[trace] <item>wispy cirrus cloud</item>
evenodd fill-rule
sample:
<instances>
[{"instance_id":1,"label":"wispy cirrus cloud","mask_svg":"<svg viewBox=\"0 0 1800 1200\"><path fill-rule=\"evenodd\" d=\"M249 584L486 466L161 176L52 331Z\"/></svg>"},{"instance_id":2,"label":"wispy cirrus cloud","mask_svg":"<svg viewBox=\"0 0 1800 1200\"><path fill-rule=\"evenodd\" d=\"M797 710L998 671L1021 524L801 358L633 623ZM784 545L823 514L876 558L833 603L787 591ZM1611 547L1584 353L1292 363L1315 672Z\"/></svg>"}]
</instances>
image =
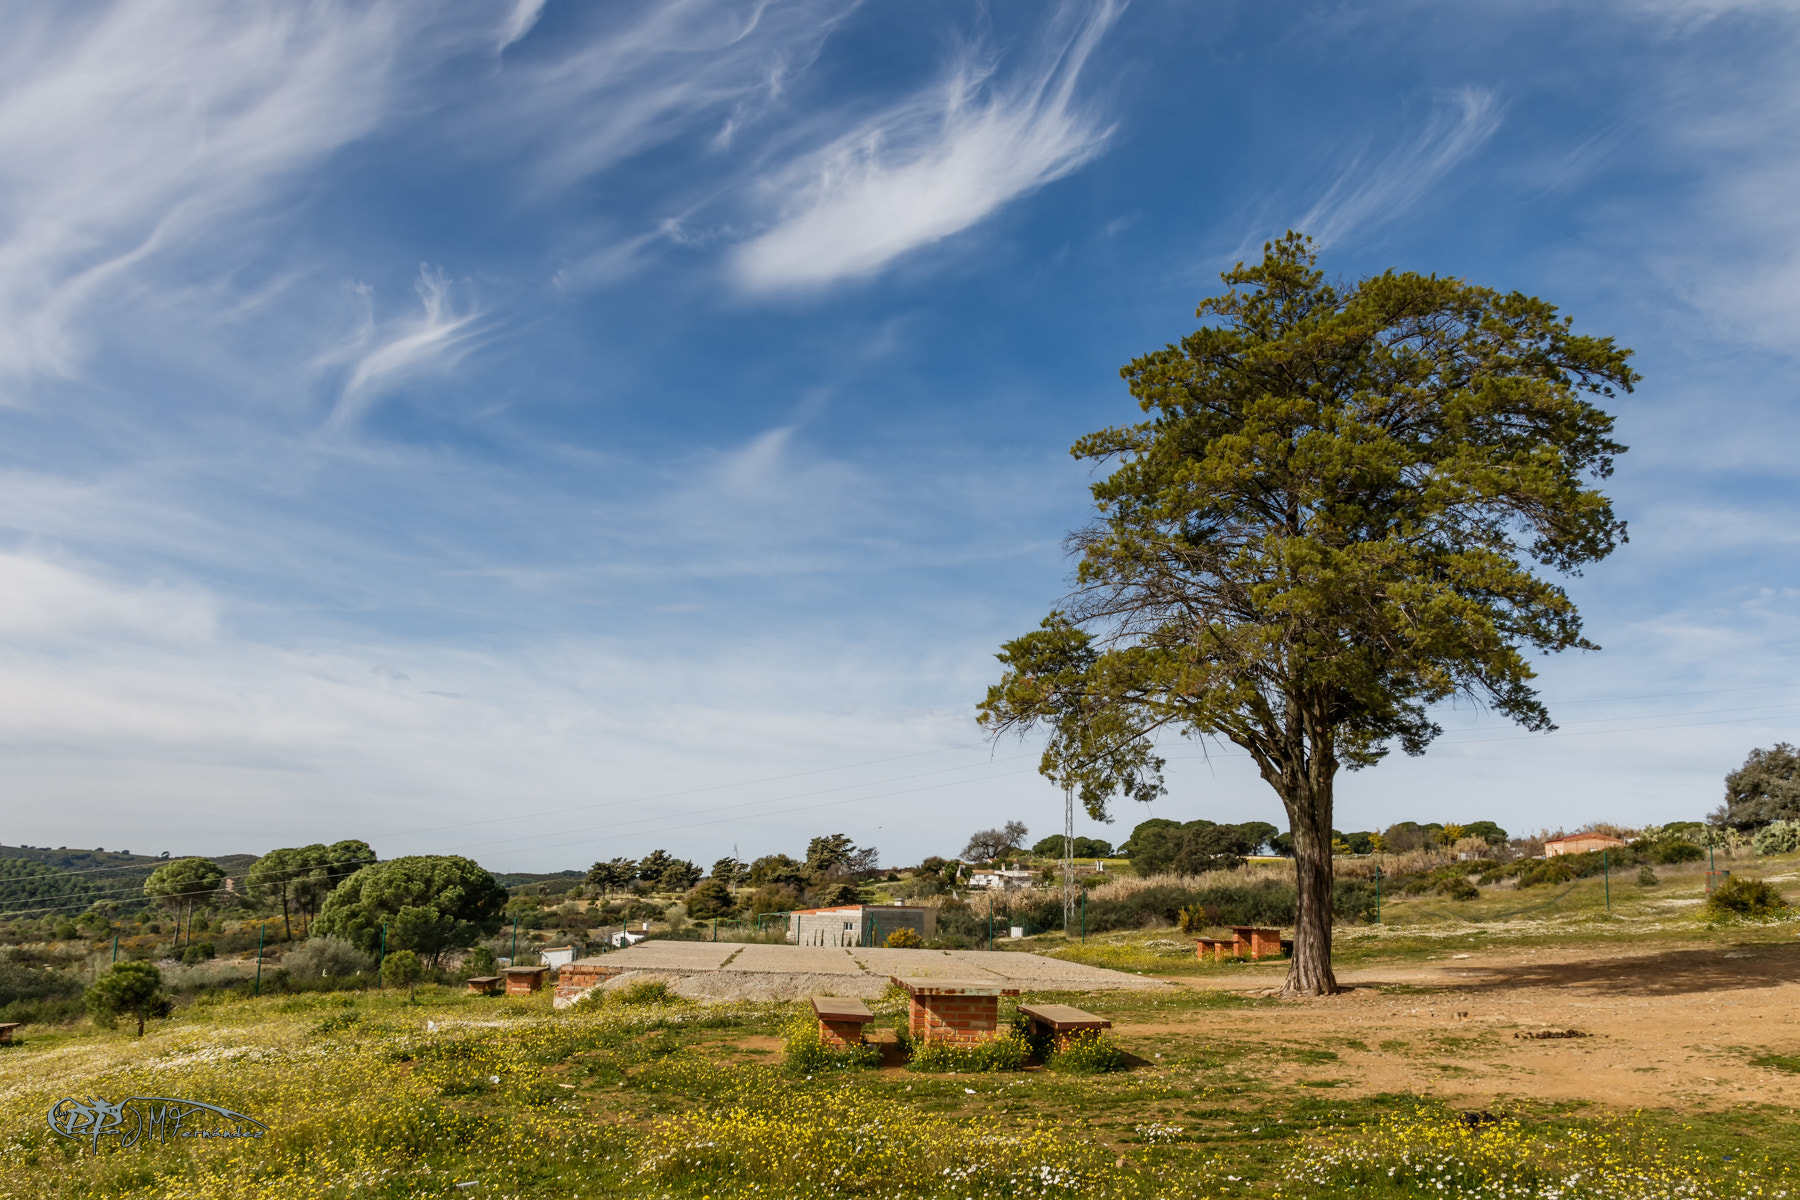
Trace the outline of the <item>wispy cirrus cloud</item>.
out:
<instances>
[{"instance_id":1,"label":"wispy cirrus cloud","mask_svg":"<svg viewBox=\"0 0 1800 1200\"><path fill-rule=\"evenodd\" d=\"M356 292L365 312L358 333L332 357L349 366L326 427L340 430L362 416L383 393L406 382L451 368L465 355L480 332L482 311L472 300L459 304L452 284L441 271L421 265L416 288L420 308L410 316L384 322L375 319L373 294L365 285Z\"/></svg>"},{"instance_id":2,"label":"wispy cirrus cloud","mask_svg":"<svg viewBox=\"0 0 1800 1200\"><path fill-rule=\"evenodd\" d=\"M1453 92L1416 134L1375 161L1359 154L1294 226L1326 248L1354 231L1379 225L1398 217L1417 205L1451 170L1487 141L1502 124L1501 104L1491 90L1469 87Z\"/></svg>"},{"instance_id":3,"label":"wispy cirrus cloud","mask_svg":"<svg viewBox=\"0 0 1800 1200\"><path fill-rule=\"evenodd\" d=\"M1085 6L1065 5L1050 24L1041 47L1016 71L1003 74L1000 62L965 56L940 83L864 121L821 148L771 172L759 186L778 215L771 226L738 249L732 266L738 282L751 292L806 287L876 272L907 252L938 241L976 224L1010 201L1074 171L1099 153L1109 133L1098 117L1075 102L1075 87L1087 59L1124 7L1119 2Z\"/></svg>"},{"instance_id":4,"label":"wispy cirrus cloud","mask_svg":"<svg viewBox=\"0 0 1800 1200\"><path fill-rule=\"evenodd\" d=\"M76 375L93 340L91 313L132 294L150 265L181 252L208 252L225 218L243 214L272 195L277 185L370 131L388 111L399 43L408 29L410 11L392 4L248 5L197 0L119 0L96 13L89 6L37 8L6 15L0 65L0 375Z\"/></svg>"},{"instance_id":5,"label":"wispy cirrus cloud","mask_svg":"<svg viewBox=\"0 0 1800 1200\"><path fill-rule=\"evenodd\" d=\"M494 127L512 139L523 137L540 149L534 171L544 185L559 186L603 172L639 152L701 126L713 128L714 141L724 140L780 97L792 77L811 63L833 30L857 7L856 0L802 0L778 5L762 0L666 0L657 4L617 9L626 17L591 30L565 52L522 66L509 76L506 97L493 108ZM524 0L514 14L524 14L532 5Z\"/></svg>"}]
</instances>

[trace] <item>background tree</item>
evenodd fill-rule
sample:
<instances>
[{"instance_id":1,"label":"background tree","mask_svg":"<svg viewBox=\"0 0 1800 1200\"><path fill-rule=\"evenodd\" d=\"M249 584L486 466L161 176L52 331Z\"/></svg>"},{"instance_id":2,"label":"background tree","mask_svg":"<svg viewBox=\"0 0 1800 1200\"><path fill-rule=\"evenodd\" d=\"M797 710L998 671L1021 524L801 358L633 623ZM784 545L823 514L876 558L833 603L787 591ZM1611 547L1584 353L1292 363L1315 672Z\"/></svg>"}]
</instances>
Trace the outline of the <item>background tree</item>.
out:
<instances>
[{"instance_id":1,"label":"background tree","mask_svg":"<svg viewBox=\"0 0 1800 1200\"><path fill-rule=\"evenodd\" d=\"M734 857L726 856L714 862L709 875L729 889L735 887L744 880L747 873L746 867Z\"/></svg>"},{"instance_id":2,"label":"background tree","mask_svg":"<svg viewBox=\"0 0 1800 1200\"><path fill-rule=\"evenodd\" d=\"M410 1002L415 999L416 984L425 977L425 967L419 956L412 949L403 949L387 954L382 961L380 971L382 983L386 986L408 988Z\"/></svg>"},{"instance_id":3,"label":"background tree","mask_svg":"<svg viewBox=\"0 0 1800 1200\"><path fill-rule=\"evenodd\" d=\"M268 905L279 901L284 921L284 935L287 940L292 940L290 907L294 882L311 868L300 860L298 848L279 848L266 853L252 865L245 877L246 890L252 898Z\"/></svg>"},{"instance_id":4,"label":"background tree","mask_svg":"<svg viewBox=\"0 0 1800 1200\"><path fill-rule=\"evenodd\" d=\"M663 849L657 849L644 857L638 864L638 878L648 882L654 886L669 867L679 861Z\"/></svg>"},{"instance_id":5,"label":"background tree","mask_svg":"<svg viewBox=\"0 0 1800 1200\"><path fill-rule=\"evenodd\" d=\"M1020 849L1028 833L1027 825L1014 819L998 829L982 830L972 834L961 856L974 861L990 861L1011 850Z\"/></svg>"},{"instance_id":6,"label":"background tree","mask_svg":"<svg viewBox=\"0 0 1800 1200\"><path fill-rule=\"evenodd\" d=\"M803 864L786 855L776 854L760 857L751 864L747 874L747 883L756 889L771 886L794 888L797 892L810 884L810 876Z\"/></svg>"},{"instance_id":7,"label":"background tree","mask_svg":"<svg viewBox=\"0 0 1800 1200\"><path fill-rule=\"evenodd\" d=\"M684 902L688 916L696 920L706 920L732 916L736 909L736 902L730 887L715 876L703 881L686 894Z\"/></svg>"},{"instance_id":8,"label":"background tree","mask_svg":"<svg viewBox=\"0 0 1800 1200\"><path fill-rule=\"evenodd\" d=\"M508 895L491 874L469 859L459 856L408 856L366 866L327 895L313 928L314 935L340 937L369 954L380 950L382 925L389 926L388 948L418 950L435 963L444 950L471 946L478 938L497 932Z\"/></svg>"},{"instance_id":9,"label":"background tree","mask_svg":"<svg viewBox=\"0 0 1800 1200\"><path fill-rule=\"evenodd\" d=\"M1114 857L1114 850L1110 843L1103 840L1078 835L1074 840L1074 857L1079 858L1090 858L1101 859ZM1060 858L1064 850L1062 834L1056 834L1042 839L1030 848L1034 856Z\"/></svg>"},{"instance_id":10,"label":"background tree","mask_svg":"<svg viewBox=\"0 0 1800 1200\"><path fill-rule=\"evenodd\" d=\"M614 889L625 889L637 878L638 864L633 860L621 857L616 857L610 860L593 864L584 879L587 884L600 887L603 899Z\"/></svg>"},{"instance_id":11,"label":"background tree","mask_svg":"<svg viewBox=\"0 0 1800 1200\"><path fill-rule=\"evenodd\" d=\"M225 877L224 870L205 858L189 857L171 861L153 871L144 884L145 893L162 901L177 913L177 934L179 938L182 911L191 914L194 908L209 901L214 895Z\"/></svg>"},{"instance_id":12,"label":"background tree","mask_svg":"<svg viewBox=\"0 0 1800 1200\"><path fill-rule=\"evenodd\" d=\"M166 1016L171 1009L171 1002L162 987L162 978L158 967L146 962L120 962L101 974L85 994L85 1004L98 1021L109 1022L122 1014L134 1016L137 1022L137 1036L143 1037L146 1018Z\"/></svg>"},{"instance_id":13,"label":"background tree","mask_svg":"<svg viewBox=\"0 0 1800 1200\"><path fill-rule=\"evenodd\" d=\"M1800 819L1800 752L1787 742L1779 742L1770 750L1753 749L1743 765L1725 777L1725 803L1710 816L1715 825L1742 831L1758 829L1774 821Z\"/></svg>"},{"instance_id":14,"label":"background tree","mask_svg":"<svg viewBox=\"0 0 1800 1200\"><path fill-rule=\"evenodd\" d=\"M1299 896L1295 949L1284 991L1308 996L1337 990L1331 966L1333 788L1338 769L1370 767L1395 746L1418 755L1440 731L1428 708L1457 694L1472 698L1535 731L1552 728L1524 651L1591 648L1568 594L1536 571L1571 572L1610 553L1625 534L1606 497L1586 481L1607 476L1622 447L1611 439L1612 418L1586 397L1630 389L1637 377L1610 339L1577 336L1550 304L1449 279L1392 271L1342 289L1326 282L1308 240L1294 233L1266 247L1262 262L1225 272L1226 293L1202 302L1196 315L1212 321L1181 341L1129 363L1121 372L1149 419L1081 438L1073 455L1116 467L1091 489L1101 517L1070 540L1077 558L1075 594L1037 630L1002 647L1003 676L980 707L993 734L1044 727L1050 735L1040 769L1102 819L1114 794L1149 800L1163 791L1156 737L1168 733L1227 739L1245 749L1283 804L1292 836Z\"/></svg>"},{"instance_id":15,"label":"background tree","mask_svg":"<svg viewBox=\"0 0 1800 1200\"><path fill-rule=\"evenodd\" d=\"M695 863L679 859L672 859L656 879L659 890L673 892L684 892L695 886L702 879L703 872Z\"/></svg>"}]
</instances>

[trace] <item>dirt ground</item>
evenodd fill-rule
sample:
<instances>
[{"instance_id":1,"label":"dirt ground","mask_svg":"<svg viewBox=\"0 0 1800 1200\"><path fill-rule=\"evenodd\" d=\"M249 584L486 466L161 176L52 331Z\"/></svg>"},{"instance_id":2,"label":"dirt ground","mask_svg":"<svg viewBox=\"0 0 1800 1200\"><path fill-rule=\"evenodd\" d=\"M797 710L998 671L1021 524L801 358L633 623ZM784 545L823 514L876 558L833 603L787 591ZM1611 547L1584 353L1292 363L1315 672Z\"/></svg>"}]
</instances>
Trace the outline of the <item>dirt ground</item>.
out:
<instances>
[{"instance_id":1,"label":"dirt ground","mask_svg":"<svg viewBox=\"0 0 1800 1200\"><path fill-rule=\"evenodd\" d=\"M1350 990L1329 999L1197 1011L1153 1024L1119 1023L1116 1032L1140 1050L1158 1035L1182 1042L1253 1042L1275 1050L1259 1074L1354 1093L1413 1091L1468 1105L1517 1096L1624 1107L1685 1105L1708 1108L1745 1103L1800 1104L1800 1073L1751 1062L1760 1056L1800 1056L1800 944L1730 946L1698 943L1654 950L1545 949L1459 955L1438 965L1349 969L1338 976ZM1279 983L1279 966L1229 981L1233 991ZM1590 1036L1540 1041L1515 1035L1573 1028ZM1224 982L1190 977L1167 981L1194 990L1218 987ZM1336 1053L1334 1062L1317 1053L1323 1046Z\"/></svg>"}]
</instances>

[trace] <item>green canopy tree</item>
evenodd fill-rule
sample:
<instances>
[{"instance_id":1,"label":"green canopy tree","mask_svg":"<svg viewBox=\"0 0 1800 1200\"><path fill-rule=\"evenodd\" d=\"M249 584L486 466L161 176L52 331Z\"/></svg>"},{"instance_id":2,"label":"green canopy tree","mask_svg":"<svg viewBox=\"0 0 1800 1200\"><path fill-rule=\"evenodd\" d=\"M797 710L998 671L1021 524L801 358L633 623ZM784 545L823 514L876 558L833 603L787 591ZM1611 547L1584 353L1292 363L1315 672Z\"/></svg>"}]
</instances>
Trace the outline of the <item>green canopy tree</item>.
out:
<instances>
[{"instance_id":1,"label":"green canopy tree","mask_svg":"<svg viewBox=\"0 0 1800 1200\"><path fill-rule=\"evenodd\" d=\"M188 857L168 862L151 873L143 885L146 895L160 899L176 913L178 936L183 913L188 914L190 920L193 909L212 899L225 877L224 871L215 863L200 857Z\"/></svg>"},{"instance_id":2,"label":"green canopy tree","mask_svg":"<svg viewBox=\"0 0 1800 1200\"><path fill-rule=\"evenodd\" d=\"M417 953L411 949L402 949L389 954L383 959L380 970L381 980L384 986L407 987L410 1001L416 999L416 985L425 975L425 967Z\"/></svg>"},{"instance_id":3,"label":"green canopy tree","mask_svg":"<svg viewBox=\"0 0 1800 1200\"><path fill-rule=\"evenodd\" d=\"M614 889L625 889L636 879L638 874L637 861L621 857L616 857L610 860L595 862L586 874L585 881L588 885L600 887L603 899Z\"/></svg>"},{"instance_id":4,"label":"green canopy tree","mask_svg":"<svg viewBox=\"0 0 1800 1200\"><path fill-rule=\"evenodd\" d=\"M363 840L347 839L329 845L317 843L305 846L275 849L256 861L246 875L246 886L252 896L265 903L281 902L286 938L292 939L290 908L298 909L309 921L332 889L362 867L378 860L374 852Z\"/></svg>"},{"instance_id":5,"label":"green canopy tree","mask_svg":"<svg viewBox=\"0 0 1800 1200\"><path fill-rule=\"evenodd\" d=\"M99 976L85 994L85 1004L98 1021L108 1024L119 1015L135 1016L137 1023L137 1036L144 1036L146 1017L167 1016L172 1004L163 990L160 970L151 963L127 961L115 964Z\"/></svg>"},{"instance_id":6,"label":"green canopy tree","mask_svg":"<svg viewBox=\"0 0 1800 1200\"><path fill-rule=\"evenodd\" d=\"M492 875L471 860L460 856L408 856L365 866L328 894L312 928L313 936L335 936L350 942L363 952L373 954L381 950L383 925L388 927L387 950L414 949L434 967L445 950L472 946L478 938L497 932L508 896Z\"/></svg>"},{"instance_id":7,"label":"green canopy tree","mask_svg":"<svg viewBox=\"0 0 1800 1200\"><path fill-rule=\"evenodd\" d=\"M1725 803L1710 816L1714 824L1743 831L1758 829L1775 821L1800 819L1800 752L1788 743L1780 742L1770 749L1753 749L1742 766L1725 777Z\"/></svg>"},{"instance_id":8,"label":"green canopy tree","mask_svg":"<svg viewBox=\"0 0 1800 1200\"><path fill-rule=\"evenodd\" d=\"M1044 728L1049 736L1040 769L1103 820L1111 796L1150 800L1163 792L1157 737L1169 733L1226 739L1245 749L1284 805L1293 842L1299 896L1295 951L1284 990L1302 996L1336 990L1331 964L1333 787L1338 770L1370 767L1395 746L1418 755L1440 731L1428 708L1457 695L1482 703L1535 731L1553 727L1534 689L1526 650L1592 649L1570 597L1542 573L1571 573L1611 552L1626 533L1607 497L1588 482L1608 476L1622 447L1610 437L1613 419L1589 398L1632 388L1629 353L1607 339L1576 335L1551 304L1450 279L1391 271L1341 288L1324 280L1309 240L1293 232L1222 276L1229 290L1198 306L1205 325L1181 341L1128 363L1121 373L1148 419L1081 438L1072 454L1114 469L1091 487L1099 520L1072 536L1076 591L1033 632L1003 645L1004 672L979 709L993 735Z\"/></svg>"}]
</instances>

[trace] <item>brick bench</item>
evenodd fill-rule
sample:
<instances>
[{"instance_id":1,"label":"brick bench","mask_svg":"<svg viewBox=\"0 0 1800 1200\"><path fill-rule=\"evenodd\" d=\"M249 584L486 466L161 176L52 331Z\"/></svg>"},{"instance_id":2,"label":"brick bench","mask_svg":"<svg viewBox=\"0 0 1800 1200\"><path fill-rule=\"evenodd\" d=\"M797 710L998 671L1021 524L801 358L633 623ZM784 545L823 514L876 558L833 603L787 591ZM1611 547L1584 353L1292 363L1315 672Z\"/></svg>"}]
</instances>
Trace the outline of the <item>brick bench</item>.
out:
<instances>
[{"instance_id":1,"label":"brick bench","mask_svg":"<svg viewBox=\"0 0 1800 1200\"><path fill-rule=\"evenodd\" d=\"M0 1044L12 1044L14 1035L14 1031L21 1027L22 1022L0 1023Z\"/></svg>"},{"instance_id":2,"label":"brick bench","mask_svg":"<svg viewBox=\"0 0 1800 1200\"><path fill-rule=\"evenodd\" d=\"M1055 1004L1031 1005L1020 1004L1018 1011L1026 1017L1030 1034L1034 1036L1052 1036L1059 1047L1065 1046L1072 1034L1089 1031L1098 1032L1111 1028L1111 1021L1072 1006Z\"/></svg>"},{"instance_id":3,"label":"brick bench","mask_svg":"<svg viewBox=\"0 0 1800 1200\"><path fill-rule=\"evenodd\" d=\"M1259 959L1265 954L1280 956L1283 950L1283 943L1278 929L1251 927L1233 927L1233 953L1238 956L1248 955L1253 960Z\"/></svg>"},{"instance_id":4,"label":"brick bench","mask_svg":"<svg viewBox=\"0 0 1800 1200\"><path fill-rule=\"evenodd\" d=\"M910 994L909 1033L914 1040L976 1043L994 1038L998 1031L998 997L1019 995L1019 989L978 981L894 976L889 979Z\"/></svg>"},{"instance_id":5,"label":"brick bench","mask_svg":"<svg viewBox=\"0 0 1800 1200\"><path fill-rule=\"evenodd\" d=\"M491 976L471 977L466 982L468 992L479 995L495 995L501 991L503 980L500 975Z\"/></svg>"},{"instance_id":6,"label":"brick bench","mask_svg":"<svg viewBox=\"0 0 1800 1200\"><path fill-rule=\"evenodd\" d=\"M862 1001L852 998L814 996L809 999L819 1023L822 1040L828 1045L840 1048L861 1044L863 1040L863 1027L874 1019L874 1015Z\"/></svg>"},{"instance_id":7,"label":"brick bench","mask_svg":"<svg viewBox=\"0 0 1800 1200\"><path fill-rule=\"evenodd\" d=\"M507 995L527 995L540 991L550 968L543 966L520 966L504 968L503 973L505 980L505 991Z\"/></svg>"}]
</instances>

